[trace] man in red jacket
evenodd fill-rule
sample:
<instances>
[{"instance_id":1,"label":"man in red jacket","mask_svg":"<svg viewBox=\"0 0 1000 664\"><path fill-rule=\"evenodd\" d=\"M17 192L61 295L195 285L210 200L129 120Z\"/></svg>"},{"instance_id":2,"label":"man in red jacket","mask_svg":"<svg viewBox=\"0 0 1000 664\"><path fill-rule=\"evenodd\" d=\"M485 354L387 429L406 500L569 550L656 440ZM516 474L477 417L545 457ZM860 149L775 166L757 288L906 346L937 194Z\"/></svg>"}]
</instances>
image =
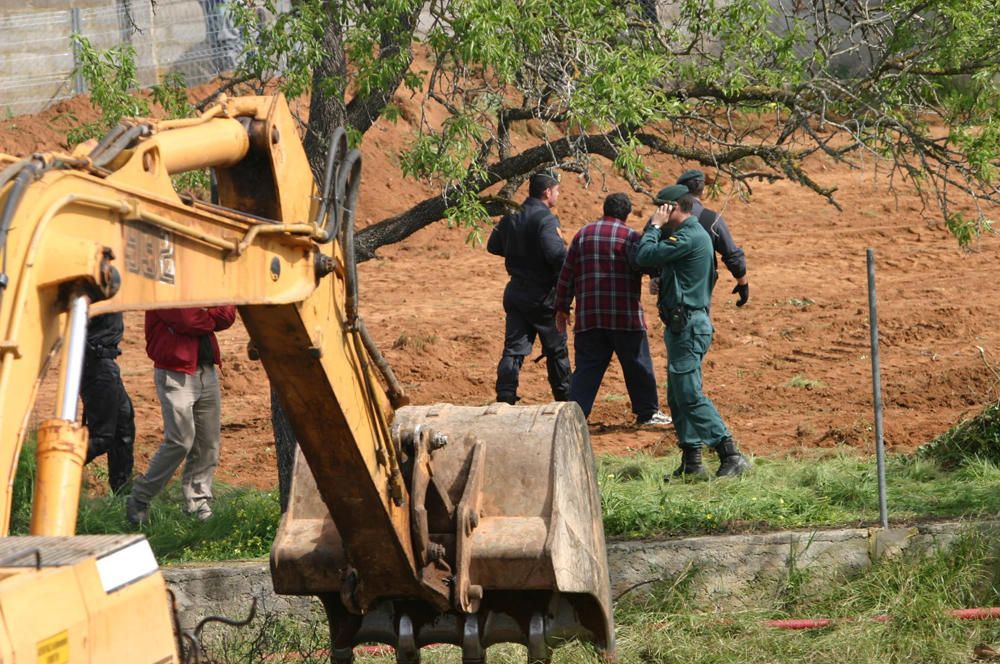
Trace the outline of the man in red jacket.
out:
<instances>
[{"instance_id":1,"label":"man in red jacket","mask_svg":"<svg viewBox=\"0 0 1000 664\"><path fill-rule=\"evenodd\" d=\"M229 328L235 321L235 306L147 311L145 317L146 352L155 365L155 383L163 417L164 439L144 474L134 480L132 493L126 503L127 519L135 526L147 521L150 500L161 492L182 462L186 462L182 480L186 511L203 521L211 517L212 481L219 454L220 438L220 389L215 365L221 365L219 345L214 333Z\"/></svg>"}]
</instances>

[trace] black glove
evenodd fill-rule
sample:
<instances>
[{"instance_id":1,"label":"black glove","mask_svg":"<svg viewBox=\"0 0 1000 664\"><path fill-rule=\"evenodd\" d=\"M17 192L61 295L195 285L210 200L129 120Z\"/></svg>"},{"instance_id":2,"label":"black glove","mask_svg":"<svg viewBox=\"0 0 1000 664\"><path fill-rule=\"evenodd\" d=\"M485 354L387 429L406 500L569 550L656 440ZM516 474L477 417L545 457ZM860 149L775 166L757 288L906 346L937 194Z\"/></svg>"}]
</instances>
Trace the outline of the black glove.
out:
<instances>
[{"instance_id":1,"label":"black glove","mask_svg":"<svg viewBox=\"0 0 1000 664\"><path fill-rule=\"evenodd\" d=\"M739 307L745 306L749 298L749 284L738 284L732 289L732 294L739 294L739 298L736 304Z\"/></svg>"}]
</instances>

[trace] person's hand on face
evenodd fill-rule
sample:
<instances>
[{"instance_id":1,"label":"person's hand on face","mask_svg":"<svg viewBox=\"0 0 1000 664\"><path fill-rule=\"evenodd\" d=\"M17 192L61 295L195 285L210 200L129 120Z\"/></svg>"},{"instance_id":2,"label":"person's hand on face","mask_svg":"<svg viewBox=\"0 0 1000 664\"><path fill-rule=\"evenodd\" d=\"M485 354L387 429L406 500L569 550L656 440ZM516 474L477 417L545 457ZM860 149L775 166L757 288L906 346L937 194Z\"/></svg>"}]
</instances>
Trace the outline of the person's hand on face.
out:
<instances>
[{"instance_id":1,"label":"person's hand on face","mask_svg":"<svg viewBox=\"0 0 1000 664\"><path fill-rule=\"evenodd\" d=\"M661 226L669 221L671 214L675 207L675 203L665 203L660 206L657 209L654 213L651 222L652 226L659 229Z\"/></svg>"}]
</instances>

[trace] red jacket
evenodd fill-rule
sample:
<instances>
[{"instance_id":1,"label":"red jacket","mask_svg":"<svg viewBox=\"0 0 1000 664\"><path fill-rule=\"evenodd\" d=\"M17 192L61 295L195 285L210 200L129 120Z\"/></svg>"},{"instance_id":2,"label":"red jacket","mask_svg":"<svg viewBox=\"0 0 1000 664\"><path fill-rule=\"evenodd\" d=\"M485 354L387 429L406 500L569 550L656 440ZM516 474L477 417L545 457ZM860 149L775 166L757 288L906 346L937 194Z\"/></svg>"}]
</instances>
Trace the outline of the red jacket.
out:
<instances>
[{"instance_id":1,"label":"red jacket","mask_svg":"<svg viewBox=\"0 0 1000 664\"><path fill-rule=\"evenodd\" d=\"M231 327L235 320L236 310L232 305L206 308L189 308L146 311L145 319L146 353L154 362L155 368L194 374L198 365L199 337L209 335L213 351L213 359L215 364L221 365L220 349L214 333Z\"/></svg>"}]
</instances>

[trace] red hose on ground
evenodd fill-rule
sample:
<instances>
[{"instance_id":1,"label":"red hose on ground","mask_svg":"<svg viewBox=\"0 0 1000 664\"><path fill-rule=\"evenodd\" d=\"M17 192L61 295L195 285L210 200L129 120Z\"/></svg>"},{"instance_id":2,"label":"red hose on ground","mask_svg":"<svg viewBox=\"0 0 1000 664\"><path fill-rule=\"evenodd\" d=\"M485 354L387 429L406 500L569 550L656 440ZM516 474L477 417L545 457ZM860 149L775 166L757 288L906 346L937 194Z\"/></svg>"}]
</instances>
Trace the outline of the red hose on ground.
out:
<instances>
[{"instance_id":1,"label":"red hose on ground","mask_svg":"<svg viewBox=\"0 0 1000 664\"><path fill-rule=\"evenodd\" d=\"M834 623L832 619L777 619L775 620L769 620L765 622L767 626L780 629L795 630L824 628Z\"/></svg>"},{"instance_id":2,"label":"red hose on ground","mask_svg":"<svg viewBox=\"0 0 1000 664\"><path fill-rule=\"evenodd\" d=\"M834 624L834 619L781 619L764 621L767 626L779 629L797 630L822 628ZM947 615L964 620L979 620L1000 618L1000 607L990 607L988 608L980 608L958 609L949 611ZM876 622L886 622L890 619L888 615L880 614L869 619ZM844 622L853 620L853 618L840 619Z\"/></svg>"},{"instance_id":3,"label":"red hose on ground","mask_svg":"<svg viewBox=\"0 0 1000 664\"><path fill-rule=\"evenodd\" d=\"M1000 607L991 607L989 608L980 608L958 609L950 611L950 615L957 618L965 620L972 620L993 619L1000 618Z\"/></svg>"}]
</instances>

